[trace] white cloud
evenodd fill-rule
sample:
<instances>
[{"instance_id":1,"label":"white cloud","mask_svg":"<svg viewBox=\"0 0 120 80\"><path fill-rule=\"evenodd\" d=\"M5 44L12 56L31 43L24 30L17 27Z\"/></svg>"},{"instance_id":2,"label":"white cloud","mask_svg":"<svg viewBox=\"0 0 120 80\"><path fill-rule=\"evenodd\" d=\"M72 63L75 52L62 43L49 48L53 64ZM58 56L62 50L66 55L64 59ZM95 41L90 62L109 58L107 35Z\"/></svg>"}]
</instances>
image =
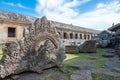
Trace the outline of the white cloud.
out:
<instances>
[{"instance_id":1,"label":"white cloud","mask_svg":"<svg viewBox=\"0 0 120 80\"><path fill-rule=\"evenodd\" d=\"M33 9L25 6L23 6L23 5L19 3L15 4L11 2L1 2L4 4L11 6L17 7L25 9Z\"/></svg>"},{"instance_id":2,"label":"white cloud","mask_svg":"<svg viewBox=\"0 0 120 80\"><path fill-rule=\"evenodd\" d=\"M66 23L71 24L71 23L75 25L78 25L84 27L96 29L106 29L111 26L113 22L117 23L120 22L120 2L116 0L105 4L106 3L98 3L95 9L89 12L84 13L80 13L77 9L78 9L77 7L82 5L88 2L90 2L90 0L74 0L70 1L62 0L38 0L38 4L36 6L36 10L40 17L44 15L48 17L48 19L52 20Z\"/></svg>"}]
</instances>

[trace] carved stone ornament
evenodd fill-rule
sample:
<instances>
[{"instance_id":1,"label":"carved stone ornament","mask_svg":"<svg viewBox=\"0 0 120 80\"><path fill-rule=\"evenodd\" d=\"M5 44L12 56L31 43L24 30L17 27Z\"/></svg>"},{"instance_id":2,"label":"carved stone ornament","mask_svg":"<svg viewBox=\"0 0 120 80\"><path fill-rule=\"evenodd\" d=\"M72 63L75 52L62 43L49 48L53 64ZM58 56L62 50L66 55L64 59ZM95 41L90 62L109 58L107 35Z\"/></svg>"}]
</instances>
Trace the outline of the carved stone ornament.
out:
<instances>
[{"instance_id":1,"label":"carved stone ornament","mask_svg":"<svg viewBox=\"0 0 120 80\"><path fill-rule=\"evenodd\" d=\"M40 73L43 69L49 68L55 66L61 67L60 66L62 62L65 58L65 56L64 51L62 47L60 47L61 44L59 34L57 32L55 27L53 26L51 26L50 21L48 21L46 17L42 17L42 19L36 19L34 23L26 29L24 29L23 33L24 37L22 39L15 41L11 41L6 43L4 48L3 49L3 56L0 62L0 77L3 78L10 75L14 74L18 74L22 72L28 71L32 71Z\"/></svg>"}]
</instances>

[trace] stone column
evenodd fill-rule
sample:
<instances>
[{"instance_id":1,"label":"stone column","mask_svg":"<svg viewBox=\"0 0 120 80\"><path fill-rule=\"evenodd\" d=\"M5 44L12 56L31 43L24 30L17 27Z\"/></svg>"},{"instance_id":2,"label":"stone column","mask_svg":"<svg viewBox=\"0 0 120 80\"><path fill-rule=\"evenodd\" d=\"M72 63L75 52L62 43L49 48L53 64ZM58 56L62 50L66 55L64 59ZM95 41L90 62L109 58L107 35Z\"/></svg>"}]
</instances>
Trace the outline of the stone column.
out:
<instances>
[{"instance_id":1,"label":"stone column","mask_svg":"<svg viewBox=\"0 0 120 80\"><path fill-rule=\"evenodd\" d=\"M61 39L63 39L63 31L61 31Z\"/></svg>"},{"instance_id":2,"label":"stone column","mask_svg":"<svg viewBox=\"0 0 120 80\"><path fill-rule=\"evenodd\" d=\"M69 34L71 33L67 32L66 31L67 35L67 39L70 39L70 35Z\"/></svg>"},{"instance_id":3,"label":"stone column","mask_svg":"<svg viewBox=\"0 0 120 80\"><path fill-rule=\"evenodd\" d=\"M82 33L82 40L84 40L84 33Z\"/></svg>"},{"instance_id":4,"label":"stone column","mask_svg":"<svg viewBox=\"0 0 120 80\"><path fill-rule=\"evenodd\" d=\"M73 31L73 39L75 39L75 33Z\"/></svg>"},{"instance_id":5,"label":"stone column","mask_svg":"<svg viewBox=\"0 0 120 80\"><path fill-rule=\"evenodd\" d=\"M89 39L91 39L91 34L89 34Z\"/></svg>"}]
</instances>

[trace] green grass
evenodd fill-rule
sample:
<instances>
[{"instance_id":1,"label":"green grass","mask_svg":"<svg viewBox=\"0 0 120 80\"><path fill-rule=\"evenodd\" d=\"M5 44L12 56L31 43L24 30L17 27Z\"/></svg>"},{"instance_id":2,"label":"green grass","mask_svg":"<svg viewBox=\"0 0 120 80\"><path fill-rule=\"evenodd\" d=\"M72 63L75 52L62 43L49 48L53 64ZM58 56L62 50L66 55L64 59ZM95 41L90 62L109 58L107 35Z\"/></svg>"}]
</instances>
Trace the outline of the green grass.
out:
<instances>
[{"instance_id":1,"label":"green grass","mask_svg":"<svg viewBox=\"0 0 120 80\"><path fill-rule=\"evenodd\" d=\"M82 60L84 60L89 64L95 65L100 68L103 67L104 67L105 61L101 61L100 59L102 56L101 55L97 56L95 56L96 58L96 60L92 60L89 58L94 56L92 55L96 53L91 54L93 53L89 54L83 54L85 53L81 54L66 54L67 57L63 63L64 65L68 65L73 63L74 62ZM100 54L101 54L101 53L100 52Z\"/></svg>"},{"instance_id":2,"label":"green grass","mask_svg":"<svg viewBox=\"0 0 120 80\"><path fill-rule=\"evenodd\" d=\"M0 56L2 53L2 49L0 49Z\"/></svg>"},{"instance_id":3,"label":"green grass","mask_svg":"<svg viewBox=\"0 0 120 80\"><path fill-rule=\"evenodd\" d=\"M98 49L97 50L98 55L99 54L103 54L106 50L105 48L100 48Z\"/></svg>"},{"instance_id":4,"label":"green grass","mask_svg":"<svg viewBox=\"0 0 120 80\"><path fill-rule=\"evenodd\" d=\"M97 66L98 67L104 67L105 61L102 61L100 60L102 56L100 55L103 54L104 54L106 50L107 49L102 49L101 48L97 49L97 52L95 53L86 54L86 53L75 54L71 54L67 53L66 55L67 57L63 63L64 64L70 64L77 61L84 60L88 62L88 64L92 64ZM91 60L90 57L96 57L96 60ZM94 56L94 55L98 55L99 56Z\"/></svg>"},{"instance_id":5,"label":"green grass","mask_svg":"<svg viewBox=\"0 0 120 80\"><path fill-rule=\"evenodd\" d=\"M3 55L2 49L0 49L0 61Z\"/></svg>"},{"instance_id":6,"label":"green grass","mask_svg":"<svg viewBox=\"0 0 120 80\"><path fill-rule=\"evenodd\" d=\"M63 64L67 64L67 65L80 60L87 59L87 56L80 54L71 54L67 53L66 56L68 57L64 60Z\"/></svg>"}]
</instances>

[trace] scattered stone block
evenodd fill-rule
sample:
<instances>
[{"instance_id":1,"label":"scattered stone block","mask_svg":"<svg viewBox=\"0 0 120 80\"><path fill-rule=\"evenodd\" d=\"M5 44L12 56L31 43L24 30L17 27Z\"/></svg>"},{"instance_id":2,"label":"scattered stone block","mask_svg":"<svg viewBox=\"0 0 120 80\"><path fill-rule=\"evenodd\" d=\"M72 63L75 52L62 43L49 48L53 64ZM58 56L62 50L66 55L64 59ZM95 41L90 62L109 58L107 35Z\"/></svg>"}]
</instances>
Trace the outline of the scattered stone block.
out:
<instances>
[{"instance_id":1,"label":"scattered stone block","mask_svg":"<svg viewBox=\"0 0 120 80\"><path fill-rule=\"evenodd\" d=\"M70 80L92 80L91 71L89 70L80 70L73 72L73 73L70 78Z\"/></svg>"},{"instance_id":2,"label":"scattered stone block","mask_svg":"<svg viewBox=\"0 0 120 80\"><path fill-rule=\"evenodd\" d=\"M118 62L119 61L119 57L116 55L113 57L109 59L114 62Z\"/></svg>"},{"instance_id":3,"label":"scattered stone block","mask_svg":"<svg viewBox=\"0 0 120 80\"><path fill-rule=\"evenodd\" d=\"M65 51L68 53L78 53L78 47L73 45L68 45L70 46L65 46Z\"/></svg>"},{"instance_id":4,"label":"scattered stone block","mask_svg":"<svg viewBox=\"0 0 120 80\"><path fill-rule=\"evenodd\" d=\"M116 55L113 53L105 53L101 56L106 57L110 58L108 57L114 57Z\"/></svg>"},{"instance_id":5,"label":"scattered stone block","mask_svg":"<svg viewBox=\"0 0 120 80\"><path fill-rule=\"evenodd\" d=\"M104 72L105 75L115 77L120 77L120 73L114 72Z\"/></svg>"},{"instance_id":6,"label":"scattered stone block","mask_svg":"<svg viewBox=\"0 0 120 80\"><path fill-rule=\"evenodd\" d=\"M108 49L104 52L109 53L115 53L115 50L113 49Z\"/></svg>"},{"instance_id":7,"label":"scattered stone block","mask_svg":"<svg viewBox=\"0 0 120 80\"><path fill-rule=\"evenodd\" d=\"M99 74L99 73L109 76L116 77L120 77L120 73L116 72L112 72L108 69L106 68L95 68L91 69L91 72L94 74Z\"/></svg>"},{"instance_id":8,"label":"scattered stone block","mask_svg":"<svg viewBox=\"0 0 120 80\"><path fill-rule=\"evenodd\" d=\"M55 80L62 80L63 76L59 74L56 74L52 76L52 79Z\"/></svg>"},{"instance_id":9,"label":"scattered stone block","mask_svg":"<svg viewBox=\"0 0 120 80\"><path fill-rule=\"evenodd\" d=\"M100 60L103 61L108 61L108 58L104 57L101 57Z\"/></svg>"},{"instance_id":10,"label":"scattered stone block","mask_svg":"<svg viewBox=\"0 0 120 80\"><path fill-rule=\"evenodd\" d=\"M120 45L116 47L115 50L116 54L120 57Z\"/></svg>"},{"instance_id":11,"label":"scattered stone block","mask_svg":"<svg viewBox=\"0 0 120 80\"><path fill-rule=\"evenodd\" d=\"M78 68L79 69L83 68L89 64L84 60L79 60L81 61L75 62L69 65L70 66L74 68Z\"/></svg>"},{"instance_id":12,"label":"scattered stone block","mask_svg":"<svg viewBox=\"0 0 120 80\"><path fill-rule=\"evenodd\" d=\"M91 71L94 75L95 74L106 72L109 72L109 69L103 68L92 68Z\"/></svg>"},{"instance_id":13,"label":"scattered stone block","mask_svg":"<svg viewBox=\"0 0 120 80\"><path fill-rule=\"evenodd\" d=\"M87 40L89 41L85 41L80 47L79 45L79 52L88 53L95 53L96 51L96 41L94 40Z\"/></svg>"},{"instance_id":14,"label":"scattered stone block","mask_svg":"<svg viewBox=\"0 0 120 80\"><path fill-rule=\"evenodd\" d=\"M106 66L114 69L115 68L120 69L120 62L113 62L107 61L105 64Z\"/></svg>"},{"instance_id":15,"label":"scattered stone block","mask_svg":"<svg viewBox=\"0 0 120 80\"><path fill-rule=\"evenodd\" d=\"M98 58L94 56L88 58L91 60L97 60Z\"/></svg>"},{"instance_id":16,"label":"scattered stone block","mask_svg":"<svg viewBox=\"0 0 120 80\"><path fill-rule=\"evenodd\" d=\"M68 73L69 72L67 68L63 67L59 67L60 70L64 73Z\"/></svg>"}]
</instances>

